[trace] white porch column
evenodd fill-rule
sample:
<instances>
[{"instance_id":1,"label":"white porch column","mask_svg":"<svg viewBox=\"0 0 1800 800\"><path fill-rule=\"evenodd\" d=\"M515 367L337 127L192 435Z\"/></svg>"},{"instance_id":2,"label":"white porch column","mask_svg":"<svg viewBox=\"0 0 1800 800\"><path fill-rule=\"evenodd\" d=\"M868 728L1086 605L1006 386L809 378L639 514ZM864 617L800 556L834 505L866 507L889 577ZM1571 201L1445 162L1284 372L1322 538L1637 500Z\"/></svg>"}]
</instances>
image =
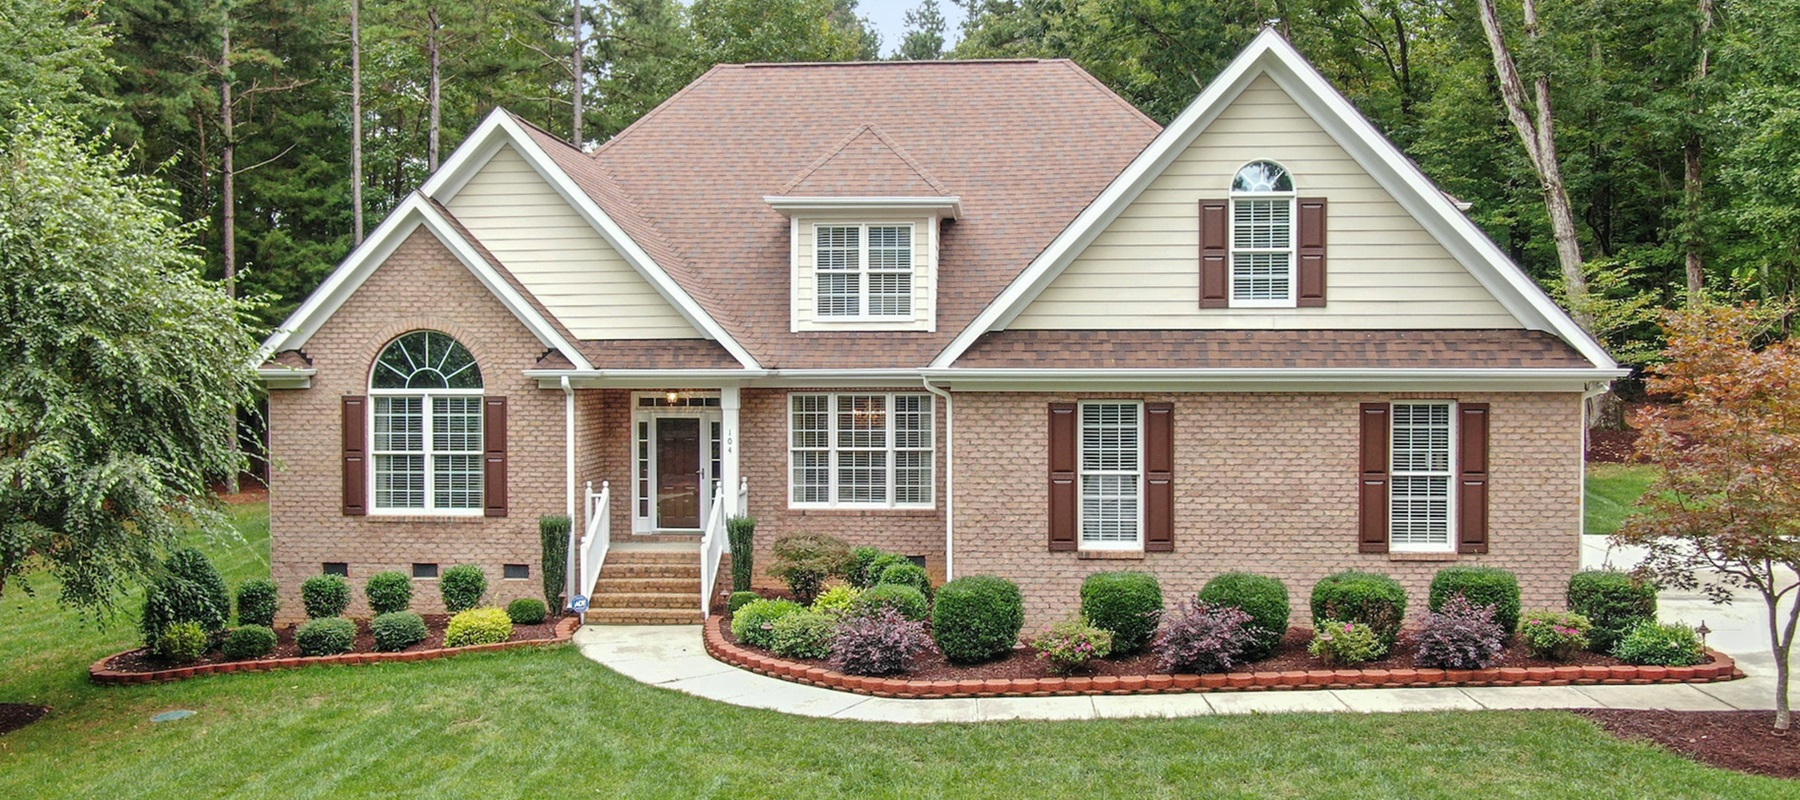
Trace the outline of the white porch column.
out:
<instances>
[{"instance_id":1,"label":"white porch column","mask_svg":"<svg viewBox=\"0 0 1800 800\"><path fill-rule=\"evenodd\" d=\"M744 514L748 509L737 508L740 477L740 420L741 398L740 387L735 384L721 385L722 436L721 449L721 469L720 482L728 516Z\"/></svg>"}]
</instances>

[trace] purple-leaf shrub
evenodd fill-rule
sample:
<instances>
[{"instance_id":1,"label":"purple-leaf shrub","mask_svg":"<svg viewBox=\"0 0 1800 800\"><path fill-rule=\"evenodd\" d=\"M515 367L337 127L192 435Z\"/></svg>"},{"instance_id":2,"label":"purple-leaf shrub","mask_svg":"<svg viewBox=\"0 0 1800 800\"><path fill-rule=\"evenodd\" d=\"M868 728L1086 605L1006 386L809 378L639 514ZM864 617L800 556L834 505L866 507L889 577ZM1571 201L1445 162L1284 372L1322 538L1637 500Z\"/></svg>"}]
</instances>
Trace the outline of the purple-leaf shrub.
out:
<instances>
[{"instance_id":1,"label":"purple-leaf shrub","mask_svg":"<svg viewBox=\"0 0 1800 800\"><path fill-rule=\"evenodd\" d=\"M865 615L847 617L839 625L830 643L830 662L834 669L846 674L875 676L899 674L910 671L916 654L927 647L930 640L923 623L909 620L892 606L882 606Z\"/></svg>"},{"instance_id":2,"label":"purple-leaf shrub","mask_svg":"<svg viewBox=\"0 0 1800 800\"><path fill-rule=\"evenodd\" d=\"M1165 616L1165 623L1152 643L1162 668L1169 672L1200 673L1221 672L1229 670L1241 662L1243 655L1258 641L1258 630L1250 627L1252 616L1239 608L1190 600L1170 616Z\"/></svg>"},{"instance_id":3,"label":"purple-leaf shrub","mask_svg":"<svg viewBox=\"0 0 1800 800\"><path fill-rule=\"evenodd\" d=\"M1416 661L1422 666L1464 670L1485 669L1497 663L1504 648L1506 633L1495 620L1496 611L1493 605L1475 605L1459 593L1444 604L1440 611L1429 615L1420 637Z\"/></svg>"}]
</instances>

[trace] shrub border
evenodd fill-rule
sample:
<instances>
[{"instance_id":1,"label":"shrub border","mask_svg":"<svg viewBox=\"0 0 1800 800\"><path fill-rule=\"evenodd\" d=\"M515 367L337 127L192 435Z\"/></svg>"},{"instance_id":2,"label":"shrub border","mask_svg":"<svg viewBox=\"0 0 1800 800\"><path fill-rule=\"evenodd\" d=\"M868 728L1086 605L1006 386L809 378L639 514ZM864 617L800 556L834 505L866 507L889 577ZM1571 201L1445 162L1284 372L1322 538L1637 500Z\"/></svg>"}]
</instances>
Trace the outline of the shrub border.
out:
<instances>
[{"instance_id":1,"label":"shrub border","mask_svg":"<svg viewBox=\"0 0 1800 800\"><path fill-rule=\"evenodd\" d=\"M381 663L427 661L473 652L480 652L567 643L580 624L576 617L566 617L558 622L553 638L511 641L491 644L401 652L347 653L323 656L276 658L213 663L144 672L136 672L110 669L105 665L114 658L142 648L136 648L106 656L90 665L89 674L92 682L103 685L124 685L171 682L210 675L243 672L261 672L300 668L317 665L361 665Z\"/></svg>"},{"instance_id":2,"label":"shrub border","mask_svg":"<svg viewBox=\"0 0 1800 800\"><path fill-rule=\"evenodd\" d=\"M1479 670L1405 669L1350 669L1194 674L942 680L934 681L856 676L769 655L727 641L722 632L725 616L715 615L704 627L705 652L721 662L767 676L798 683L877 697L911 699L1158 694L1207 692L1485 686L1644 685L1662 683L1704 683L1728 681L1746 677L1730 656L1708 648L1713 662L1691 667L1670 667L1621 665L1502 668Z\"/></svg>"}]
</instances>

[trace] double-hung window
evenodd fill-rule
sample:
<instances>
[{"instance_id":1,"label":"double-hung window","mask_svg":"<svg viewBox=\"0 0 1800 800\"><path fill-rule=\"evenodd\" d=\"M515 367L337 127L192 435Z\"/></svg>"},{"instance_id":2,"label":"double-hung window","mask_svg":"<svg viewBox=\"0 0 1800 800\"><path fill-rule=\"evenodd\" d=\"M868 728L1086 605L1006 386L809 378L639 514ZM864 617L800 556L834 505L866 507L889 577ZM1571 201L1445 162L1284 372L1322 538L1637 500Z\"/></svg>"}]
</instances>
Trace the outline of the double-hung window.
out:
<instances>
[{"instance_id":1,"label":"double-hung window","mask_svg":"<svg viewBox=\"0 0 1800 800\"><path fill-rule=\"evenodd\" d=\"M482 378L470 351L448 335L432 331L416 331L397 338L377 358L370 384L372 414L371 443L374 510L378 512L472 513L482 511L484 466Z\"/></svg>"},{"instance_id":2,"label":"double-hung window","mask_svg":"<svg viewBox=\"0 0 1800 800\"><path fill-rule=\"evenodd\" d=\"M1234 307L1295 307L1295 260L1296 256L1295 191L1291 176L1280 166L1268 161L1257 161L1243 167L1235 176L1230 193L1231 234L1230 243L1230 305Z\"/></svg>"},{"instance_id":3,"label":"double-hung window","mask_svg":"<svg viewBox=\"0 0 1800 800\"><path fill-rule=\"evenodd\" d=\"M1144 472L1143 467L1143 404L1134 401L1081 402L1078 458L1080 467L1080 550L1131 550L1143 547Z\"/></svg>"},{"instance_id":4,"label":"double-hung window","mask_svg":"<svg viewBox=\"0 0 1800 800\"><path fill-rule=\"evenodd\" d=\"M790 504L799 507L929 507L933 504L934 418L932 397L925 394L795 394L790 396Z\"/></svg>"},{"instance_id":5,"label":"double-hung window","mask_svg":"<svg viewBox=\"0 0 1800 800\"><path fill-rule=\"evenodd\" d=\"M1453 404L1443 401L1393 402L1391 409L1389 534L1391 552L1446 552L1454 548L1451 522L1453 518L1452 491L1455 484L1453 442Z\"/></svg>"},{"instance_id":6,"label":"double-hung window","mask_svg":"<svg viewBox=\"0 0 1800 800\"><path fill-rule=\"evenodd\" d=\"M914 256L913 247L913 226L909 224L887 225L852 224L848 225L818 225L815 229L815 311L820 319L853 319L895 317L910 317L913 313Z\"/></svg>"}]
</instances>

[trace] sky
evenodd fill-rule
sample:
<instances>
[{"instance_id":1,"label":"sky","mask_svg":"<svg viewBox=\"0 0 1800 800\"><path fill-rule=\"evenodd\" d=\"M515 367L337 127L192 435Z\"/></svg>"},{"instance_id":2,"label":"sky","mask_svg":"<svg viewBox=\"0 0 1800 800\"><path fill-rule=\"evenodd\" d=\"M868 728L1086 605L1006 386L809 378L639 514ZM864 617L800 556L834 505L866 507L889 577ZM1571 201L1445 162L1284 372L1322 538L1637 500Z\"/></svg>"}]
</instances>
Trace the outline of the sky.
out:
<instances>
[{"instance_id":1,"label":"sky","mask_svg":"<svg viewBox=\"0 0 1800 800\"><path fill-rule=\"evenodd\" d=\"M896 52L905 33L904 15L907 11L917 7L921 0L859 0L856 12L869 20L881 35L883 56L890 55ZM964 10L950 0L939 0L940 9L946 21L946 50L958 40Z\"/></svg>"}]
</instances>

